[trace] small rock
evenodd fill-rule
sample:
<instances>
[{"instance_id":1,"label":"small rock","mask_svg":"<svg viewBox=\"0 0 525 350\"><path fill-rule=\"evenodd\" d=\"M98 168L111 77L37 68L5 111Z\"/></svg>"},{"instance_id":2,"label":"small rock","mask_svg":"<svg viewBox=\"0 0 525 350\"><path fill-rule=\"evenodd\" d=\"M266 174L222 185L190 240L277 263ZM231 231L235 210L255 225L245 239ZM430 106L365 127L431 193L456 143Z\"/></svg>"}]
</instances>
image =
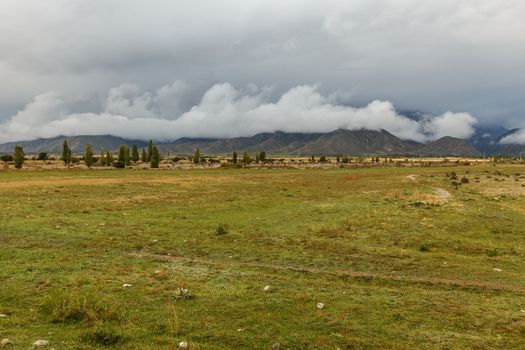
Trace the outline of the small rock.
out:
<instances>
[{"instance_id":1,"label":"small rock","mask_svg":"<svg viewBox=\"0 0 525 350\"><path fill-rule=\"evenodd\" d=\"M263 289L263 291L267 292L270 291L271 287L268 285L266 285Z\"/></svg>"},{"instance_id":2,"label":"small rock","mask_svg":"<svg viewBox=\"0 0 525 350\"><path fill-rule=\"evenodd\" d=\"M179 349L188 349L189 347L187 342L183 341L178 344Z\"/></svg>"},{"instance_id":3,"label":"small rock","mask_svg":"<svg viewBox=\"0 0 525 350\"><path fill-rule=\"evenodd\" d=\"M13 344L12 343L8 338L7 338L0 340L0 347L6 347Z\"/></svg>"},{"instance_id":4,"label":"small rock","mask_svg":"<svg viewBox=\"0 0 525 350\"><path fill-rule=\"evenodd\" d=\"M520 312L525 313L525 309L521 309Z\"/></svg>"},{"instance_id":5,"label":"small rock","mask_svg":"<svg viewBox=\"0 0 525 350\"><path fill-rule=\"evenodd\" d=\"M49 345L49 341L45 340L38 340L33 343L33 348L35 348L44 347Z\"/></svg>"},{"instance_id":6,"label":"small rock","mask_svg":"<svg viewBox=\"0 0 525 350\"><path fill-rule=\"evenodd\" d=\"M59 225L55 225L54 229L55 227L55 229L59 229L62 227Z\"/></svg>"},{"instance_id":7,"label":"small rock","mask_svg":"<svg viewBox=\"0 0 525 350\"><path fill-rule=\"evenodd\" d=\"M122 285L123 288L129 288L133 286L130 284L126 284L128 283Z\"/></svg>"},{"instance_id":8,"label":"small rock","mask_svg":"<svg viewBox=\"0 0 525 350\"><path fill-rule=\"evenodd\" d=\"M237 332L242 332L243 330L243 328L239 328L238 327Z\"/></svg>"},{"instance_id":9,"label":"small rock","mask_svg":"<svg viewBox=\"0 0 525 350\"><path fill-rule=\"evenodd\" d=\"M0 313L0 318L7 318L8 316L8 315Z\"/></svg>"},{"instance_id":10,"label":"small rock","mask_svg":"<svg viewBox=\"0 0 525 350\"><path fill-rule=\"evenodd\" d=\"M320 310L325 308L325 304L323 303L317 303L317 309L321 309Z\"/></svg>"},{"instance_id":11,"label":"small rock","mask_svg":"<svg viewBox=\"0 0 525 350\"><path fill-rule=\"evenodd\" d=\"M502 272L502 270L498 268L494 268L493 271L498 272Z\"/></svg>"},{"instance_id":12,"label":"small rock","mask_svg":"<svg viewBox=\"0 0 525 350\"><path fill-rule=\"evenodd\" d=\"M272 345L271 349L274 350L279 350L280 348L280 344L278 343L276 343Z\"/></svg>"}]
</instances>

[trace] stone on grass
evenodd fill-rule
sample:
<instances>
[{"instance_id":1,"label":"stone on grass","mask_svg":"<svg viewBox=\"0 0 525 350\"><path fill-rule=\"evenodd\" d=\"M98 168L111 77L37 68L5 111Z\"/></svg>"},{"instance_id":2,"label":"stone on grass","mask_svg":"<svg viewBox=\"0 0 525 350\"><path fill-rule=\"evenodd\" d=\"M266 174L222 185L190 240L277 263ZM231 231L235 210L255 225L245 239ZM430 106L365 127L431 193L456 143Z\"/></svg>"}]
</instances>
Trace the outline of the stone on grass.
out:
<instances>
[{"instance_id":1,"label":"stone on grass","mask_svg":"<svg viewBox=\"0 0 525 350\"><path fill-rule=\"evenodd\" d=\"M45 347L49 345L49 341L45 340L38 340L33 343L33 348L36 348Z\"/></svg>"},{"instance_id":2,"label":"stone on grass","mask_svg":"<svg viewBox=\"0 0 525 350\"><path fill-rule=\"evenodd\" d=\"M130 284L126 284L128 283L122 285L123 288L129 288L133 286Z\"/></svg>"},{"instance_id":3,"label":"stone on grass","mask_svg":"<svg viewBox=\"0 0 525 350\"><path fill-rule=\"evenodd\" d=\"M321 309L320 310L325 308L325 304L323 303L317 303L317 309Z\"/></svg>"},{"instance_id":4,"label":"stone on grass","mask_svg":"<svg viewBox=\"0 0 525 350\"><path fill-rule=\"evenodd\" d=\"M0 318L7 318L8 316L9 315L0 313Z\"/></svg>"},{"instance_id":5,"label":"stone on grass","mask_svg":"<svg viewBox=\"0 0 525 350\"><path fill-rule=\"evenodd\" d=\"M8 338L5 338L0 341L0 347L6 347L13 344L12 343Z\"/></svg>"},{"instance_id":6,"label":"stone on grass","mask_svg":"<svg viewBox=\"0 0 525 350\"><path fill-rule=\"evenodd\" d=\"M280 344L278 343L274 343L271 348L273 350L279 350L280 348Z\"/></svg>"},{"instance_id":7,"label":"stone on grass","mask_svg":"<svg viewBox=\"0 0 525 350\"><path fill-rule=\"evenodd\" d=\"M268 285L266 285L263 289L263 291L267 292L270 291L271 287Z\"/></svg>"},{"instance_id":8,"label":"stone on grass","mask_svg":"<svg viewBox=\"0 0 525 350\"><path fill-rule=\"evenodd\" d=\"M180 342L178 345L179 349L188 349L189 347L188 343L184 341Z\"/></svg>"},{"instance_id":9,"label":"stone on grass","mask_svg":"<svg viewBox=\"0 0 525 350\"><path fill-rule=\"evenodd\" d=\"M498 272L502 272L502 270L498 268L494 268L493 271Z\"/></svg>"}]
</instances>

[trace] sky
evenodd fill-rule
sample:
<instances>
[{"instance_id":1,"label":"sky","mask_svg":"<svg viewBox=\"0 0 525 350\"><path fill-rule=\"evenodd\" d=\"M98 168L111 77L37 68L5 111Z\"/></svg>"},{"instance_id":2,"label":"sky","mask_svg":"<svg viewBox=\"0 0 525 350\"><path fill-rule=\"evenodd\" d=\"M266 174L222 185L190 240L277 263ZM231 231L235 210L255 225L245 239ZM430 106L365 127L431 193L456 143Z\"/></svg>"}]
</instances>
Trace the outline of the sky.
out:
<instances>
[{"instance_id":1,"label":"sky","mask_svg":"<svg viewBox=\"0 0 525 350\"><path fill-rule=\"evenodd\" d=\"M516 0L340 0L264 0L198 0L1 0L0 8L0 143L61 135L103 134L163 141L186 137L233 137L278 130L299 132L330 131L337 128L387 130L402 138L425 142L444 136L468 138L477 126L495 125L510 128L525 128L525 20L525 2ZM406 111L421 111L420 121L405 117ZM515 134L512 142L525 142L525 132Z\"/></svg>"}]
</instances>

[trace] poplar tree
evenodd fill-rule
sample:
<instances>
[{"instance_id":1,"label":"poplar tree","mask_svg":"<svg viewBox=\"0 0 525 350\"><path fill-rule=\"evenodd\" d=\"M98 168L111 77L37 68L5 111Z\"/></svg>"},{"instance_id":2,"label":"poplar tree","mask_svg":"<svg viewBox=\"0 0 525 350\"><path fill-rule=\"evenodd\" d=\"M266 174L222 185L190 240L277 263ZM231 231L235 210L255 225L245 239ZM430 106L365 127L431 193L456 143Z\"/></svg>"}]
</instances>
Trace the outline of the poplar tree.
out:
<instances>
[{"instance_id":1,"label":"poplar tree","mask_svg":"<svg viewBox=\"0 0 525 350\"><path fill-rule=\"evenodd\" d=\"M126 151L125 158L125 164L126 166L130 166L131 164L131 155L130 150L128 146L125 146Z\"/></svg>"},{"instance_id":2,"label":"poplar tree","mask_svg":"<svg viewBox=\"0 0 525 350\"><path fill-rule=\"evenodd\" d=\"M62 157L63 160L65 165L69 166L69 165L71 162L71 155L72 153L67 142L67 140L64 140L63 146Z\"/></svg>"},{"instance_id":3,"label":"poplar tree","mask_svg":"<svg viewBox=\"0 0 525 350\"><path fill-rule=\"evenodd\" d=\"M101 166L106 166L106 163L105 154L102 150L101 152L99 162Z\"/></svg>"},{"instance_id":4,"label":"poplar tree","mask_svg":"<svg viewBox=\"0 0 525 350\"><path fill-rule=\"evenodd\" d=\"M261 151L259 154L259 159L261 162L265 162L266 160L266 155L265 151Z\"/></svg>"},{"instance_id":5,"label":"poplar tree","mask_svg":"<svg viewBox=\"0 0 525 350\"><path fill-rule=\"evenodd\" d=\"M139 153L137 145L135 145L137 144L133 145L132 150L131 158L134 163L138 162L139 158Z\"/></svg>"},{"instance_id":6,"label":"poplar tree","mask_svg":"<svg viewBox=\"0 0 525 350\"><path fill-rule=\"evenodd\" d=\"M25 160L25 155L22 147L18 145L16 145L14 151L13 160L15 164L15 168L17 169L21 169Z\"/></svg>"},{"instance_id":7,"label":"poplar tree","mask_svg":"<svg viewBox=\"0 0 525 350\"><path fill-rule=\"evenodd\" d=\"M234 151L233 153L232 162L234 164L236 164L238 160L238 157L237 152Z\"/></svg>"},{"instance_id":8,"label":"poplar tree","mask_svg":"<svg viewBox=\"0 0 525 350\"><path fill-rule=\"evenodd\" d=\"M106 165L109 166L113 166L114 157L113 156L112 152L107 152L106 157Z\"/></svg>"},{"instance_id":9,"label":"poplar tree","mask_svg":"<svg viewBox=\"0 0 525 350\"><path fill-rule=\"evenodd\" d=\"M154 145L152 151L152 155L150 163L151 164L151 168L157 168L159 167L160 159L161 158L160 155L158 148Z\"/></svg>"},{"instance_id":10,"label":"poplar tree","mask_svg":"<svg viewBox=\"0 0 525 350\"><path fill-rule=\"evenodd\" d=\"M243 155L243 163L245 164L249 164L251 161L250 157L248 153L248 152L245 151Z\"/></svg>"},{"instance_id":11,"label":"poplar tree","mask_svg":"<svg viewBox=\"0 0 525 350\"><path fill-rule=\"evenodd\" d=\"M91 167L92 166L94 162L92 145L91 144L87 144L85 150L84 158L85 164L89 167Z\"/></svg>"},{"instance_id":12,"label":"poplar tree","mask_svg":"<svg viewBox=\"0 0 525 350\"><path fill-rule=\"evenodd\" d=\"M145 149L143 149L142 152L141 160L144 164L145 163L148 161L147 158L147 154Z\"/></svg>"},{"instance_id":13,"label":"poplar tree","mask_svg":"<svg viewBox=\"0 0 525 350\"><path fill-rule=\"evenodd\" d=\"M200 152L199 148L197 148L194 154L193 159L194 164L198 164L200 161Z\"/></svg>"},{"instance_id":14,"label":"poplar tree","mask_svg":"<svg viewBox=\"0 0 525 350\"><path fill-rule=\"evenodd\" d=\"M148 147L147 160L149 163L151 160L151 159L153 151L154 145L152 140L150 140L149 143Z\"/></svg>"},{"instance_id":15,"label":"poplar tree","mask_svg":"<svg viewBox=\"0 0 525 350\"><path fill-rule=\"evenodd\" d=\"M127 148L125 145L121 145L119 149L119 153L118 155L116 167L119 168L125 168L126 164Z\"/></svg>"}]
</instances>

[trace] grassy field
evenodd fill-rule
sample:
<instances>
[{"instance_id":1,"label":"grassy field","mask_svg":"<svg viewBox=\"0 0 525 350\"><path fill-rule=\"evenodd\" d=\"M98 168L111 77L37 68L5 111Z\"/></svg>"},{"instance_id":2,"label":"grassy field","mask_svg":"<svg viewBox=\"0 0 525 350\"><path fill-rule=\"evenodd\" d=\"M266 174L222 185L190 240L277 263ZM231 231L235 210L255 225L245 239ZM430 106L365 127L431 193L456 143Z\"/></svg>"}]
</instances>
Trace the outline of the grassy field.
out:
<instances>
[{"instance_id":1,"label":"grassy field","mask_svg":"<svg viewBox=\"0 0 525 350\"><path fill-rule=\"evenodd\" d=\"M177 349L180 341L188 341L190 349L272 349L328 349L525 349L525 166L473 166L469 167L396 168L309 170L128 170L0 172L0 315L0 339L10 338L12 349L28 349L36 339L46 339L54 349ZM471 180L457 189L445 174L452 171ZM219 225L225 229L226 234L216 235Z\"/></svg>"}]
</instances>

